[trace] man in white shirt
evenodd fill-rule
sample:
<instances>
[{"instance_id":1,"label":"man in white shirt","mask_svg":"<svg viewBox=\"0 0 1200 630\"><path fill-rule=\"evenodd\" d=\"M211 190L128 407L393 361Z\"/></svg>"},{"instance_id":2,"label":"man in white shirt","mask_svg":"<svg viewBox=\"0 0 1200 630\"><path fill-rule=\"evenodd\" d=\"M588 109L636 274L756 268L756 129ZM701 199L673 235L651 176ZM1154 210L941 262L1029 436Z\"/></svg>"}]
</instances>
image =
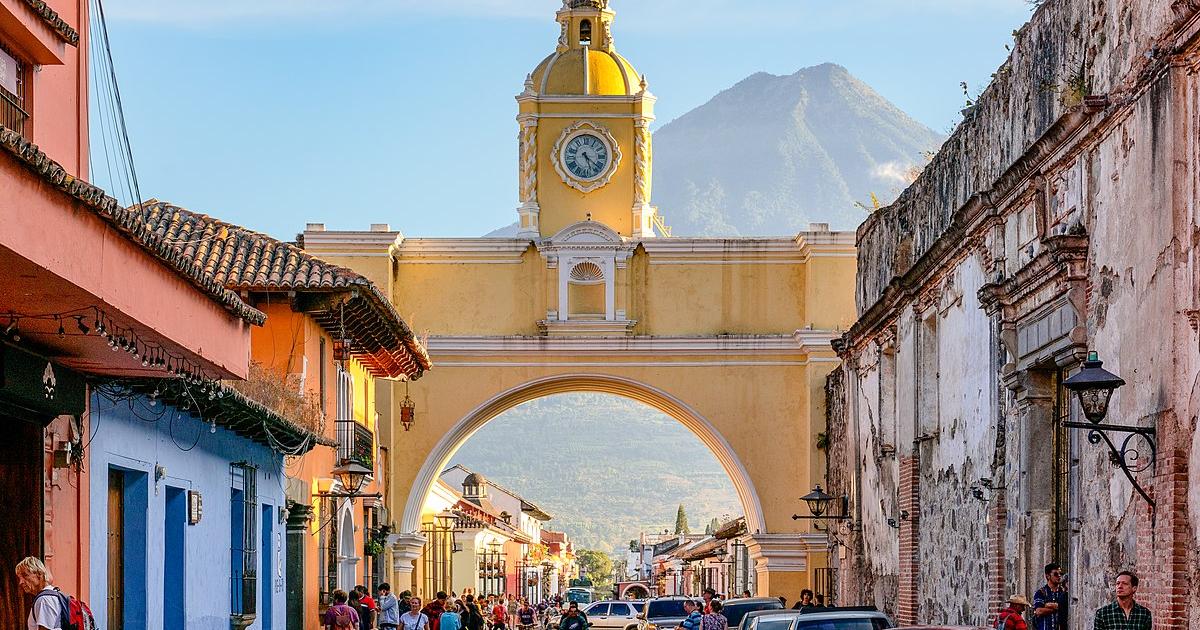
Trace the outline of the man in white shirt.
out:
<instances>
[{"instance_id":1,"label":"man in white shirt","mask_svg":"<svg viewBox=\"0 0 1200 630\"><path fill-rule=\"evenodd\" d=\"M15 570L19 585L26 594L37 596L27 619L27 630L61 630L61 597L51 584L52 575L39 558L27 557L15 566ZM41 597L37 595L50 591Z\"/></svg>"}]
</instances>

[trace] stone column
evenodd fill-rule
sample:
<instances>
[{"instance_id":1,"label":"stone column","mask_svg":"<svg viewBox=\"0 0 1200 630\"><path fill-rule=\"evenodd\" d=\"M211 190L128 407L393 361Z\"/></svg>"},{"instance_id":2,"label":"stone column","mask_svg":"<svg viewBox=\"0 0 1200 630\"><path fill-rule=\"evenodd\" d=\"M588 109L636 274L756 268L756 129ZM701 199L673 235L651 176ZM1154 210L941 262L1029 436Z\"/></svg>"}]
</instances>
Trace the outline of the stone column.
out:
<instances>
[{"instance_id":1,"label":"stone column","mask_svg":"<svg viewBox=\"0 0 1200 630\"><path fill-rule=\"evenodd\" d=\"M747 549L755 565L757 596L784 596L791 602L797 599L801 589L810 586L808 577L809 559L808 547L814 535L794 533L776 533L772 534L752 534L747 537ZM824 535L815 535L820 540L825 541Z\"/></svg>"},{"instance_id":2,"label":"stone column","mask_svg":"<svg viewBox=\"0 0 1200 630\"><path fill-rule=\"evenodd\" d=\"M389 539L392 549L394 575L396 583L392 585L394 592L398 593L408 589L417 594L418 589L414 579L414 563L422 556L426 542L426 537L420 533L412 532L392 535Z\"/></svg>"},{"instance_id":3,"label":"stone column","mask_svg":"<svg viewBox=\"0 0 1200 630\"><path fill-rule=\"evenodd\" d=\"M519 216L518 237L537 238L540 234L539 220L540 210L537 193L537 183L538 172L537 163L538 149L537 136L538 118L531 114L523 114L518 117L520 128L518 139L519 143L519 193L521 205L518 209Z\"/></svg>"},{"instance_id":4,"label":"stone column","mask_svg":"<svg viewBox=\"0 0 1200 630\"><path fill-rule=\"evenodd\" d=\"M305 562L309 523L313 512L311 505L289 501L286 525L286 630L305 630L306 595L307 575Z\"/></svg>"},{"instance_id":5,"label":"stone column","mask_svg":"<svg viewBox=\"0 0 1200 630\"><path fill-rule=\"evenodd\" d=\"M637 237L656 237L652 220L657 210L650 204L652 179L651 164L651 135L649 131L650 118L645 117L637 117L634 122L634 201L632 211L632 236Z\"/></svg>"}]
</instances>

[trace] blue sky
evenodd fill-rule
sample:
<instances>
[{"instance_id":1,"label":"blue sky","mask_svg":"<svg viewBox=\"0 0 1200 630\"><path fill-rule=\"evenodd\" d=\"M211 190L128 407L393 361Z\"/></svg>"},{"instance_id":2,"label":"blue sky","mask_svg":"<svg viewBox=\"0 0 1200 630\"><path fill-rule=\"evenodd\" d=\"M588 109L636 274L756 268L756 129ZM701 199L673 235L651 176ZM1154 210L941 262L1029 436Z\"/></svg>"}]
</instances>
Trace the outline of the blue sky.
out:
<instances>
[{"instance_id":1,"label":"blue sky","mask_svg":"<svg viewBox=\"0 0 1200 630\"><path fill-rule=\"evenodd\" d=\"M553 15L562 0L104 0L115 62L143 198L157 197L289 240L308 222L325 222L330 228L365 229L368 224L385 222L411 236L477 236L516 220L516 95L526 74L553 48L558 34ZM613 0L615 45L648 79L657 101L658 126L673 119L758 70L782 75L823 62L840 63L916 119L945 134L958 122L962 80L977 94L1004 58L1011 35L1031 14L1027 0ZM112 190L105 168L99 167L91 179ZM93 154L104 149L94 139Z\"/></svg>"}]
</instances>

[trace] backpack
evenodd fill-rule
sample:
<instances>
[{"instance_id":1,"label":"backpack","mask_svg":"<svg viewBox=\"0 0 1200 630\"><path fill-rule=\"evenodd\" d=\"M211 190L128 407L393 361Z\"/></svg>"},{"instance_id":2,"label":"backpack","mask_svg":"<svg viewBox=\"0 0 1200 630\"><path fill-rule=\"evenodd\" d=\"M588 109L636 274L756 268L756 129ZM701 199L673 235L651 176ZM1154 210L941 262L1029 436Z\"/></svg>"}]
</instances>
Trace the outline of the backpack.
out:
<instances>
[{"instance_id":1,"label":"backpack","mask_svg":"<svg viewBox=\"0 0 1200 630\"><path fill-rule=\"evenodd\" d=\"M1014 618L1018 619L1022 619L1022 617L1011 612L1012 611L1005 610L1000 613L997 620L996 630L1006 630L1009 620Z\"/></svg>"},{"instance_id":2,"label":"backpack","mask_svg":"<svg viewBox=\"0 0 1200 630\"><path fill-rule=\"evenodd\" d=\"M54 597L60 602L60 622L62 630L96 630L97 626L90 607L84 602L55 589L47 589L38 594L37 598L48 596Z\"/></svg>"},{"instance_id":3,"label":"backpack","mask_svg":"<svg viewBox=\"0 0 1200 630\"><path fill-rule=\"evenodd\" d=\"M334 612L333 621L333 626L335 630L357 630L353 622L350 612L351 608L345 605L341 605L342 607Z\"/></svg>"}]
</instances>

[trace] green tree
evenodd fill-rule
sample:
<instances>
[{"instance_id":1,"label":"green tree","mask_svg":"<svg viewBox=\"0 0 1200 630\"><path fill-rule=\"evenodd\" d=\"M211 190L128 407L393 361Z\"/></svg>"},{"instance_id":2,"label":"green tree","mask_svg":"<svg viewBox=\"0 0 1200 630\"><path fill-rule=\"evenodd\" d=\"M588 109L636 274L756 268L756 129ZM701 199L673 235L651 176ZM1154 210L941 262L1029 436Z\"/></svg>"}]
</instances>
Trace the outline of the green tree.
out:
<instances>
[{"instance_id":1,"label":"green tree","mask_svg":"<svg viewBox=\"0 0 1200 630\"><path fill-rule=\"evenodd\" d=\"M675 535L684 534L689 534L690 530L686 513L683 505L680 504L677 511L675 526Z\"/></svg>"},{"instance_id":2,"label":"green tree","mask_svg":"<svg viewBox=\"0 0 1200 630\"><path fill-rule=\"evenodd\" d=\"M596 592L602 597L606 597L613 587L613 561L608 555L601 551L588 549L581 549L576 552L577 561L582 573L590 579Z\"/></svg>"},{"instance_id":3,"label":"green tree","mask_svg":"<svg viewBox=\"0 0 1200 630\"><path fill-rule=\"evenodd\" d=\"M714 517L706 528L705 533L707 535L712 535L716 533L720 526L718 519Z\"/></svg>"}]
</instances>

